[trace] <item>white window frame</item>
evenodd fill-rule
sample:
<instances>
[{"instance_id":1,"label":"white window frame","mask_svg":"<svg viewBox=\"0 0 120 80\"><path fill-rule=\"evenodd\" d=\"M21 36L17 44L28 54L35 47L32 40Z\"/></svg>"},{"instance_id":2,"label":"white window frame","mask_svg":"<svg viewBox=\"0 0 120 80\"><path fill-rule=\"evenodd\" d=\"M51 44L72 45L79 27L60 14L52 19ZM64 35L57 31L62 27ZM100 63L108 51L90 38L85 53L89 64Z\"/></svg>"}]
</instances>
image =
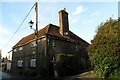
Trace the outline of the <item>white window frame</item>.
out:
<instances>
[{"instance_id":1,"label":"white window frame","mask_svg":"<svg viewBox=\"0 0 120 80\"><path fill-rule=\"evenodd\" d=\"M23 47L19 47L19 51L23 50Z\"/></svg>"},{"instance_id":2,"label":"white window frame","mask_svg":"<svg viewBox=\"0 0 120 80\"><path fill-rule=\"evenodd\" d=\"M35 51L33 51L32 54L35 54Z\"/></svg>"},{"instance_id":3,"label":"white window frame","mask_svg":"<svg viewBox=\"0 0 120 80\"><path fill-rule=\"evenodd\" d=\"M30 67L36 67L36 59L31 59L30 63Z\"/></svg>"},{"instance_id":4,"label":"white window frame","mask_svg":"<svg viewBox=\"0 0 120 80\"><path fill-rule=\"evenodd\" d=\"M53 48L55 46L55 42L53 38L52 44Z\"/></svg>"},{"instance_id":5,"label":"white window frame","mask_svg":"<svg viewBox=\"0 0 120 80\"><path fill-rule=\"evenodd\" d=\"M86 63L85 58L81 58L81 61L84 66L85 66Z\"/></svg>"},{"instance_id":6,"label":"white window frame","mask_svg":"<svg viewBox=\"0 0 120 80\"><path fill-rule=\"evenodd\" d=\"M17 52L17 51L16 47L14 50L13 48L13 52Z\"/></svg>"},{"instance_id":7,"label":"white window frame","mask_svg":"<svg viewBox=\"0 0 120 80\"><path fill-rule=\"evenodd\" d=\"M23 60L18 60L17 63L18 68L19 67L23 67Z\"/></svg>"}]
</instances>

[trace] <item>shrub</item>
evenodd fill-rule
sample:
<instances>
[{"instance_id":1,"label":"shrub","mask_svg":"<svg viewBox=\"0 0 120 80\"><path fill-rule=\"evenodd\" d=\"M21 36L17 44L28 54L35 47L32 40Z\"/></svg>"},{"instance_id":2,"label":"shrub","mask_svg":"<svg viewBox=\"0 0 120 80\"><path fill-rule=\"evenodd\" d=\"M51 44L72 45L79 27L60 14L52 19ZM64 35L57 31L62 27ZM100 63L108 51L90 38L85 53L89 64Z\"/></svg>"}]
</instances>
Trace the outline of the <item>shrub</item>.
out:
<instances>
[{"instance_id":1,"label":"shrub","mask_svg":"<svg viewBox=\"0 0 120 80\"><path fill-rule=\"evenodd\" d=\"M80 69L80 62L75 55L67 54L57 54L56 57L56 64L55 68L59 75L60 76L64 76L71 75L79 73Z\"/></svg>"},{"instance_id":2,"label":"shrub","mask_svg":"<svg viewBox=\"0 0 120 80\"><path fill-rule=\"evenodd\" d=\"M120 75L120 21L114 20L113 20L110 18L107 22L99 26L97 33L93 40L90 42L93 43L89 46L88 50L92 66L93 66L95 70L97 75L99 76L97 77L110 78L118 78L118 77L120 78L118 75Z\"/></svg>"}]
</instances>

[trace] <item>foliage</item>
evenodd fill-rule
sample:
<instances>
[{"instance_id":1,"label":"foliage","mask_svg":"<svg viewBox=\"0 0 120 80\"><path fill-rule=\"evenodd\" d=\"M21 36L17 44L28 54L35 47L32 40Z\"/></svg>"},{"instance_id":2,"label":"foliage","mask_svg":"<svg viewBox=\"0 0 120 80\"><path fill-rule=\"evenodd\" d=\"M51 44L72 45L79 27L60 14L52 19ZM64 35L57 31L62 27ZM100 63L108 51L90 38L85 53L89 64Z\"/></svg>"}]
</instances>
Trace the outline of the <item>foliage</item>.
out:
<instances>
[{"instance_id":1,"label":"foliage","mask_svg":"<svg viewBox=\"0 0 120 80\"><path fill-rule=\"evenodd\" d=\"M55 68L59 75L60 76L64 76L71 75L79 73L81 67L79 66L81 65L80 62L80 61L77 57L77 56L69 54L57 54L56 57L56 64Z\"/></svg>"},{"instance_id":2,"label":"foliage","mask_svg":"<svg viewBox=\"0 0 120 80\"><path fill-rule=\"evenodd\" d=\"M107 22L102 24L103 25L100 25L97 31L97 33L93 40L92 39L91 44L88 49L89 54L92 66L93 66L98 76L98 77L109 78L120 78L120 76L117 75L120 75L120 21L114 20L110 18Z\"/></svg>"}]
</instances>

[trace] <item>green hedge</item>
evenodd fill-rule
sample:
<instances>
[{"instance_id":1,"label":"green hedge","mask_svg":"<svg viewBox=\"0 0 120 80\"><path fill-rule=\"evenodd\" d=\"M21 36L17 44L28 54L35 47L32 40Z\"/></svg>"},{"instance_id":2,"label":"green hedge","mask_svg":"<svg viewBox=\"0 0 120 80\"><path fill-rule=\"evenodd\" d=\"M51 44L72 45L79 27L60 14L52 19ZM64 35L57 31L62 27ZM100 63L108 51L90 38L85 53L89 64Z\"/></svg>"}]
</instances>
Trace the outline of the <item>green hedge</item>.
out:
<instances>
[{"instance_id":1,"label":"green hedge","mask_svg":"<svg viewBox=\"0 0 120 80\"><path fill-rule=\"evenodd\" d=\"M81 65L80 61L75 55L67 54L57 54L56 57L56 64L55 69L59 75L60 76L64 76L71 75L79 73L81 68L80 65Z\"/></svg>"},{"instance_id":2,"label":"green hedge","mask_svg":"<svg viewBox=\"0 0 120 80\"><path fill-rule=\"evenodd\" d=\"M99 76L97 77L110 78L120 78L119 74L120 76L120 21L114 20L113 20L110 18L106 23L102 23L99 27L96 35L92 41L91 40L91 44L88 49L91 62L91 63L95 70L97 75Z\"/></svg>"}]
</instances>

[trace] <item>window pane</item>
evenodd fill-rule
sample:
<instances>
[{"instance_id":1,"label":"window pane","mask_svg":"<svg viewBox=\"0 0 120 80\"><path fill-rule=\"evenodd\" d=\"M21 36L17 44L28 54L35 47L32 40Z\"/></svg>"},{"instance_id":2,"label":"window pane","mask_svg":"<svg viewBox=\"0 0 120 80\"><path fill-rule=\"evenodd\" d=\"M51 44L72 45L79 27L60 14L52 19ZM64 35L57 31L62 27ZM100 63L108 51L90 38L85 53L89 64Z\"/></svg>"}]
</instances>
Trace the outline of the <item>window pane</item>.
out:
<instances>
[{"instance_id":1,"label":"window pane","mask_svg":"<svg viewBox=\"0 0 120 80\"><path fill-rule=\"evenodd\" d=\"M31 59L31 63L30 66L32 67L36 67L36 59Z\"/></svg>"},{"instance_id":2,"label":"window pane","mask_svg":"<svg viewBox=\"0 0 120 80\"><path fill-rule=\"evenodd\" d=\"M17 49L12 50L15 52L17 52Z\"/></svg>"},{"instance_id":3,"label":"window pane","mask_svg":"<svg viewBox=\"0 0 120 80\"><path fill-rule=\"evenodd\" d=\"M19 51L23 50L23 47L21 47L20 46Z\"/></svg>"},{"instance_id":4,"label":"window pane","mask_svg":"<svg viewBox=\"0 0 120 80\"><path fill-rule=\"evenodd\" d=\"M18 60L17 65L18 67L22 67L23 65L23 60Z\"/></svg>"}]
</instances>

